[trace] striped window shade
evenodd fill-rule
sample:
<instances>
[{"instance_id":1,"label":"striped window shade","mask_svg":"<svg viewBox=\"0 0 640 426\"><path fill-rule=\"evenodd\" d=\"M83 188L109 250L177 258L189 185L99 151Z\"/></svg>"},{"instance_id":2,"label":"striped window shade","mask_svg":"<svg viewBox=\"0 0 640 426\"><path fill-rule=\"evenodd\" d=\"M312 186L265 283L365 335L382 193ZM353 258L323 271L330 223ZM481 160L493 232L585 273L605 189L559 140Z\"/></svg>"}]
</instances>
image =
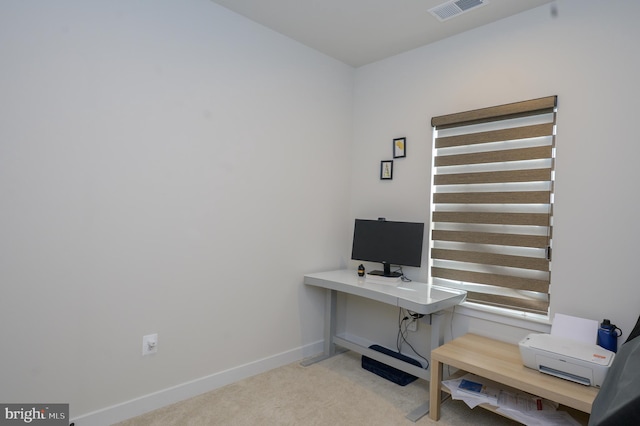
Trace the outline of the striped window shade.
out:
<instances>
[{"instance_id":1,"label":"striped window shade","mask_svg":"<svg viewBox=\"0 0 640 426\"><path fill-rule=\"evenodd\" d=\"M546 315L549 307L555 143L557 96L537 99L431 118L434 131L433 186L430 256L431 276L433 284L467 290L467 301Z\"/></svg>"}]
</instances>

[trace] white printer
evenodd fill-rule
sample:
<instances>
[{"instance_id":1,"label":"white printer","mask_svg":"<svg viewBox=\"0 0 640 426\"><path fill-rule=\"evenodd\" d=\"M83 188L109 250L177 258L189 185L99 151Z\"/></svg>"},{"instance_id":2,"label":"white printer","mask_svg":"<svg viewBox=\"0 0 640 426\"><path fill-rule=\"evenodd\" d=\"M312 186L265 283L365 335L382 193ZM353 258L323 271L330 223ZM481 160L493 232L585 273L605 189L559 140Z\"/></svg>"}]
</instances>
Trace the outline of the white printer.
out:
<instances>
[{"instance_id":1,"label":"white printer","mask_svg":"<svg viewBox=\"0 0 640 426\"><path fill-rule=\"evenodd\" d=\"M532 333L519 342L519 348L523 363L527 367L555 376L582 384L597 387L601 386L616 354L595 344L589 344L547 334L540 334Z\"/></svg>"}]
</instances>

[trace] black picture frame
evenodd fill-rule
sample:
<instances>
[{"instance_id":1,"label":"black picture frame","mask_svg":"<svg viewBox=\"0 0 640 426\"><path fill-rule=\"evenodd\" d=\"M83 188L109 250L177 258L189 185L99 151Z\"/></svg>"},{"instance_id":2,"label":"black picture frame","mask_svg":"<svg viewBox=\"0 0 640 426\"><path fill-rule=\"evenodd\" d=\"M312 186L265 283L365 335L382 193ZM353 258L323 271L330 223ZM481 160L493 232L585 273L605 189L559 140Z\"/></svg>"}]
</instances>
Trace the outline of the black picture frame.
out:
<instances>
[{"instance_id":1,"label":"black picture frame","mask_svg":"<svg viewBox=\"0 0 640 426\"><path fill-rule=\"evenodd\" d=\"M382 160L380 166L380 179L383 180L392 180L393 176L393 160Z\"/></svg>"},{"instance_id":2,"label":"black picture frame","mask_svg":"<svg viewBox=\"0 0 640 426\"><path fill-rule=\"evenodd\" d=\"M406 157L406 138L402 137L404 138L397 138L393 139L393 158L402 158Z\"/></svg>"}]
</instances>

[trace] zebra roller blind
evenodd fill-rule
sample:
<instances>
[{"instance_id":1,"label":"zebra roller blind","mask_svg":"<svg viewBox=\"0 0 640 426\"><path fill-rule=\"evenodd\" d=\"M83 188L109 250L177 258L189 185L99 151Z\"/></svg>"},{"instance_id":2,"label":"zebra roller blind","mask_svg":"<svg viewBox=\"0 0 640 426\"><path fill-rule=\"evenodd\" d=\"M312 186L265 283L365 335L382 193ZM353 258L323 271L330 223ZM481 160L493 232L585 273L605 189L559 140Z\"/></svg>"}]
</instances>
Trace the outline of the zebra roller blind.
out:
<instances>
[{"instance_id":1,"label":"zebra roller blind","mask_svg":"<svg viewBox=\"0 0 640 426\"><path fill-rule=\"evenodd\" d=\"M467 301L538 313L547 314L549 305L556 116L557 96L526 101L432 118L434 137L432 220L430 254L432 283L468 290Z\"/></svg>"}]
</instances>

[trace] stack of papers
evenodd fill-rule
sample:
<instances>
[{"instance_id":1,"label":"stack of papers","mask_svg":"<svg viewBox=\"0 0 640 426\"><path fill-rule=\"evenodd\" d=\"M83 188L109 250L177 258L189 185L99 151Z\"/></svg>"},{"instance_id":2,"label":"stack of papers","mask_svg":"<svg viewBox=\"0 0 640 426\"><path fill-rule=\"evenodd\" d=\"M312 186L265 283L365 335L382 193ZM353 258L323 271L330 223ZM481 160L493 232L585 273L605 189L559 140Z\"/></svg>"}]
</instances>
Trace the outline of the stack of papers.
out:
<instances>
[{"instance_id":1,"label":"stack of papers","mask_svg":"<svg viewBox=\"0 0 640 426\"><path fill-rule=\"evenodd\" d=\"M528 426L541 426L545 425L560 426L581 426L578 422L565 411L557 411L558 404L554 402L523 392L472 374L467 374L460 378L443 381L442 384L450 391L452 399L463 400L471 409L482 403L487 403L497 408L496 411Z\"/></svg>"},{"instance_id":2,"label":"stack of papers","mask_svg":"<svg viewBox=\"0 0 640 426\"><path fill-rule=\"evenodd\" d=\"M561 337L566 339L579 341L593 345L597 344L597 333L599 326L598 321L556 313L553 320L550 334L557 337Z\"/></svg>"}]
</instances>

